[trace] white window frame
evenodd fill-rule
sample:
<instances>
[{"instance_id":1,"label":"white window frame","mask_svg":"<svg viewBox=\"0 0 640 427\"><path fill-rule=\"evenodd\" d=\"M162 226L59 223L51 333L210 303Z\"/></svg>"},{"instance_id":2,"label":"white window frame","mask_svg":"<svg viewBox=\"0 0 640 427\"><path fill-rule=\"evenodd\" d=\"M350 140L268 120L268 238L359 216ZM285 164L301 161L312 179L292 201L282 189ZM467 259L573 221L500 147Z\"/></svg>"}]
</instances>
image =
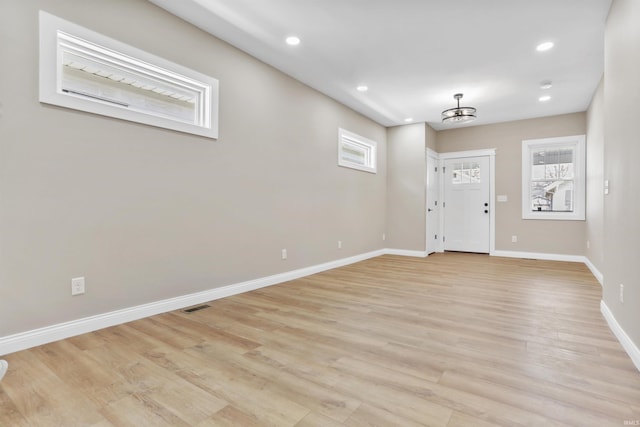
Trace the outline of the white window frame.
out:
<instances>
[{"instance_id":1,"label":"white window frame","mask_svg":"<svg viewBox=\"0 0 640 427\"><path fill-rule=\"evenodd\" d=\"M355 169L371 173L377 173L377 142L364 137L347 130L339 128L338 147L338 165L344 167ZM361 163L355 162L348 159L347 150L362 152L363 162Z\"/></svg>"},{"instance_id":2,"label":"white window frame","mask_svg":"<svg viewBox=\"0 0 640 427\"><path fill-rule=\"evenodd\" d=\"M212 138L218 138L218 80L180 65L171 62L52 15L40 10L40 34L39 101L45 103Z\"/></svg>"},{"instance_id":3,"label":"white window frame","mask_svg":"<svg viewBox=\"0 0 640 427\"><path fill-rule=\"evenodd\" d=\"M532 219L543 220L585 220L586 182L586 139L585 135L575 135L563 137L524 140L522 142L522 218L528 220ZM531 176L533 156L533 150L541 148L554 148L569 147L573 148L575 154L574 169L573 212L531 211Z\"/></svg>"}]
</instances>

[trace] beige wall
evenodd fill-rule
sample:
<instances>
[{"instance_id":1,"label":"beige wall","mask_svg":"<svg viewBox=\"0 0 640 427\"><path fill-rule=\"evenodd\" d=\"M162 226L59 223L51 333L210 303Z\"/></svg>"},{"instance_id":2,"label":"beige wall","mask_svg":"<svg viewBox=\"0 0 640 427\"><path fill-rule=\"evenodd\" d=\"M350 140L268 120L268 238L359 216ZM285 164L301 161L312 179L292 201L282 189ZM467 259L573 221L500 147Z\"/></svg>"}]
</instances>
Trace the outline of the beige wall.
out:
<instances>
[{"instance_id":1,"label":"beige wall","mask_svg":"<svg viewBox=\"0 0 640 427\"><path fill-rule=\"evenodd\" d=\"M604 182L603 176L604 172L604 80L601 80L587 112L587 191L586 218L586 239L589 244L586 250L586 256L602 274L604 259L603 225L604 215L604 196L603 192Z\"/></svg>"},{"instance_id":2,"label":"beige wall","mask_svg":"<svg viewBox=\"0 0 640 427\"><path fill-rule=\"evenodd\" d=\"M607 25L605 75L588 112L438 132L423 123L387 129L142 0L0 0L0 55L3 64L0 91L0 337L45 326L304 267L386 247L420 251L425 250L425 146L440 152L496 148L496 194L507 194L509 202L496 204L496 250L586 255L605 276L604 299L629 336L640 345L639 221L640 203L637 193L640 124L633 116L639 82L640 4L634 0L615 0ZM220 79L220 137L218 141L45 105L38 103L38 36L37 15L39 8L159 56ZM588 132L588 183L587 222L521 220L520 140L576 134ZM337 131L340 126L379 142L377 175L337 167ZM79 276L87 278L87 294L70 297L70 278ZM611 195L602 196L602 179L611 180ZM618 302L619 283L625 283L625 305ZM288 248L289 260L280 260L280 249ZM510 243L513 234L520 236L518 244Z\"/></svg>"},{"instance_id":3,"label":"beige wall","mask_svg":"<svg viewBox=\"0 0 640 427\"><path fill-rule=\"evenodd\" d=\"M437 149L438 153L495 148L496 152L496 195L508 195L508 202L496 203L495 222L496 220L495 250L571 255L584 255L585 247L585 221L559 221L525 220L521 219L521 140L582 134L586 133L586 117L585 112L565 115L472 127L464 127L437 132ZM518 243L511 243L511 235L518 235Z\"/></svg>"},{"instance_id":4,"label":"beige wall","mask_svg":"<svg viewBox=\"0 0 640 427\"><path fill-rule=\"evenodd\" d=\"M436 152L437 152L437 132L427 124L425 122L425 146L430 149Z\"/></svg>"},{"instance_id":5,"label":"beige wall","mask_svg":"<svg viewBox=\"0 0 640 427\"><path fill-rule=\"evenodd\" d=\"M388 170L387 186L387 248L420 251L426 251L426 196L425 189L426 167L426 155L425 146L428 126L423 123L394 127L387 129Z\"/></svg>"},{"instance_id":6,"label":"beige wall","mask_svg":"<svg viewBox=\"0 0 640 427\"><path fill-rule=\"evenodd\" d=\"M2 0L0 18L0 55L2 59L0 137L0 336L226 285L380 249L385 228L386 162L386 129L143 0ZM43 10L220 80L220 139L212 140L38 103L38 9ZM337 127L342 127L379 142L378 174L337 167ZM84 296L70 297L70 278L85 275L88 287ZM288 248L289 260L281 261L281 248Z\"/></svg>"},{"instance_id":7,"label":"beige wall","mask_svg":"<svg viewBox=\"0 0 640 427\"><path fill-rule=\"evenodd\" d=\"M637 347L640 347L640 201L639 193L640 169L637 165L640 158L640 121L635 117L637 113L638 95L640 91L640 24L640 3L636 0L614 0L607 20L605 42L604 111L604 179L610 180L610 193L604 197L604 247L605 259L603 271L604 277L603 299L621 326ZM625 304L619 301L619 284L624 284Z\"/></svg>"}]
</instances>

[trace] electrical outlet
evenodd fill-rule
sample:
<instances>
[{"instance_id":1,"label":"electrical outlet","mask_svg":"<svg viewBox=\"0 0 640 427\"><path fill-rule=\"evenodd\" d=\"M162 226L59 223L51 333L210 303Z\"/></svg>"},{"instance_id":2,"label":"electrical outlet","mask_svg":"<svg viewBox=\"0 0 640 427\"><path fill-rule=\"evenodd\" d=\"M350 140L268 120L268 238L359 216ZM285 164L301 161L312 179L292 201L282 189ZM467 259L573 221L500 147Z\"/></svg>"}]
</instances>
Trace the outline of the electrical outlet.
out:
<instances>
[{"instance_id":1,"label":"electrical outlet","mask_svg":"<svg viewBox=\"0 0 640 427\"><path fill-rule=\"evenodd\" d=\"M72 296L76 295L80 295L85 293L85 278L83 277L80 277L76 278L72 278L71 281L71 292Z\"/></svg>"},{"instance_id":2,"label":"electrical outlet","mask_svg":"<svg viewBox=\"0 0 640 427\"><path fill-rule=\"evenodd\" d=\"M382 240L385 241L386 239L386 235L384 232L382 235Z\"/></svg>"},{"instance_id":3,"label":"electrical outlet","mask_svg":"<svg viewBox=\"0 0 640 427\"><path fill-rule=\"evenodd\" d=\"M517 243L518 241L518 236L516 235L512 235L511 241L513 242L511 243Z\"/></svg>"},{"instance_id":4,"label":"electrical outlet","mask_svg":"<svg viewBox=\"0 0 640 427\"><path fill-rule=\"evenodd\" d=\"M587 240L586 245L587 249L591 248L590 247L590 242L591 241Z\"/></svg>"},{"instance_id":5,"label":"electrical outlet","mask_svg":"<svg viewBox=\"0 0 640 427\"><path fill-rule=\"evenodd\" d=\"M337 244L339 250L340 249L342 248L342 242L340 239Z\"/></svg>"},{"instance_id":6,"label":"electrical outlet","mask_svg":"<svg viewBox=\"0 0 640 427\"><path fill-rule=\"evenodd\" d=\"M282 249L282 259L285 260L287 259L287 249Z\"/></svg>"},{"instance_id":7,"label":"electrical outlet","mask_svg":"<svg viewBox=\"0 0 640 427\"><path fill-rule=\"evenodd\" d=\"M620 284L620 292L619 297L620 303L624 303L624 285L622 284Z\"/></svg>"}]
</instances>

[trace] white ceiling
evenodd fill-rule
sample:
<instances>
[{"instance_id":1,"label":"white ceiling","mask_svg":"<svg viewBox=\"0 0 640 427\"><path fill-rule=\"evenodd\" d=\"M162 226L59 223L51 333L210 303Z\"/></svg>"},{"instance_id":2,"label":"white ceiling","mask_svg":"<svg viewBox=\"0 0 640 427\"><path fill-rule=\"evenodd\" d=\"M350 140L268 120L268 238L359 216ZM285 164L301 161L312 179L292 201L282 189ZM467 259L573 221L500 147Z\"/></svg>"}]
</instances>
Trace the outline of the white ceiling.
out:
<instances>
[{"instance_id":1,"label":"white ceiling","mask_svg":"<svg viewBox=\"0 0 640 427\"><path fill-rule=\"evenodd\" d=\"M467 126L586 111L603 71L604 26L611 0L457 0L453 1L411 0L149 0L157 5L346 105L385 126L402 125L409 116L415 122L428 122L436 131L452 127L441 123L441 111L455 106L454 93L465 93L460 105L477 107L478 119ZM553 41L556 47L546 52L537 52L535 46L544 41ZM288 35L297 35L302 41L297 47L288 46L284 41ZM547 79L554 83L550 90L542 90L539 84ZM357 92L356 87L363 84L370 88L366 93ZM537 99L547 93L553 99L543 103Z\"/></svg>"}]
</instances>

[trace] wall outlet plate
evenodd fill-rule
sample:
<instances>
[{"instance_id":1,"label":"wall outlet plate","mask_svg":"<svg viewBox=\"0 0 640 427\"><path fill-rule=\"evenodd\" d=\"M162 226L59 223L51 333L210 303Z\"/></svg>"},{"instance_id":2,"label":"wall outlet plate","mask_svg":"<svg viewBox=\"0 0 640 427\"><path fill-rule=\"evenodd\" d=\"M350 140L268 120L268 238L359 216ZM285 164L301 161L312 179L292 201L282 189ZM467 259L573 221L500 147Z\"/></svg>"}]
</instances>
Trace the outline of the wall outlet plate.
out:
<instances>
[{"instance_id":1,"label":"wall outlet plate","mask_svg":"<svg viewBox=\"0 0 640 427\"><path fill-rule=\"evenodd\" d=\"M71 292L72 296L76 295L80 295L85 293L85 278L83 277L80 277L76 278L72 278L71 281Z\"/></svg>"}]
</instances>

